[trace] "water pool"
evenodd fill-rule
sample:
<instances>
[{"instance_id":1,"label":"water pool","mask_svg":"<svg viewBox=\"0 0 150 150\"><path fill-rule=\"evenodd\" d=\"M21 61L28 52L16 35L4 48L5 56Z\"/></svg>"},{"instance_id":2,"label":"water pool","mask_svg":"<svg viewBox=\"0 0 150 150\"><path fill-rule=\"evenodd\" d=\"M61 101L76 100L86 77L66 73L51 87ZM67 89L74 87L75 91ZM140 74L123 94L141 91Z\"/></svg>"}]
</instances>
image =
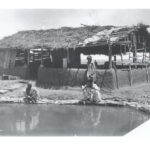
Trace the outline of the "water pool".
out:
<instances>
[{"instance_id":1,"label":"water pool","mask_svg":"<svg viewBox=\"0 0 150 150\"><path fill-rule=\"evenodd\" d=\"M16 104L0 104L0 135L29 136L70 136L119 136L123 135L127 133L150 118L150 115L134 109L125 107L120 107L98 106L84 106L56 105L36 104L38 105Z\"/></svg>"}]
</instances>

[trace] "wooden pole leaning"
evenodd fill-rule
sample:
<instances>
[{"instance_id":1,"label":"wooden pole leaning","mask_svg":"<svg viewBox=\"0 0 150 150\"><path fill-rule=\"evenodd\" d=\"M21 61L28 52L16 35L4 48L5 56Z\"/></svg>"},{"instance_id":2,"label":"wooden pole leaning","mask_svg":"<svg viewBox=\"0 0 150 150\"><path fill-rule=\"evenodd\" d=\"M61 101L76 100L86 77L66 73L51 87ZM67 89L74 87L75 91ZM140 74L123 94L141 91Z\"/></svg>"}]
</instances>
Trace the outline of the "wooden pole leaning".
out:
<instances>
[{"instance_id":1,"label":"wooden pole leaning","mask_svg":"<svg viewBox=\"0 0 150 150\"><path fill-rule=\"evenodd\" d=\"M108 46L109 56L109 69L112 69L112 46L110 42L108 42Z\"/></svg>"},{"instance_id":2,"label":"wooden pole leaning","mask_svg":"<svg viewBox=\"0 0 150 150\"><path fill-rule=\"evenodd\" d=\"M146 72L147 82L149 82L149 76L148 67L146 63Z\"/></svg>"},{"instance_id":3,"label":"wooden pole leaning","mask_svg":"<svg viewBox=\"0 0 150 150\"><path fill-rule=\"evenodd\" d=\"M129 76L130 86L132 86L132 71L131 64L129 64Z\"/></svg>"}]
</instances>

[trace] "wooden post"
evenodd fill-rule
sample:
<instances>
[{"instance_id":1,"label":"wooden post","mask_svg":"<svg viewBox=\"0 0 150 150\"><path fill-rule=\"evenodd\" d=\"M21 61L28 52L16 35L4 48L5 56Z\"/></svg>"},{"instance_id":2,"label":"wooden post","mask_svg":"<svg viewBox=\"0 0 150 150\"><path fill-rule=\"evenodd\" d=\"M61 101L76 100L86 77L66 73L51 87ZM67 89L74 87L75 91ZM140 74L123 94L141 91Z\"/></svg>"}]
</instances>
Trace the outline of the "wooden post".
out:
<instances>
[{"instance_id":1,"label":"wooden post","mask_svg":"<svg viewBox=\"0 0 150 150\"><path fill-rule=\"evenodd\" d=\"M43 67L43 46L41 49L41 62L40 67Z\"/></svg>"},{"instance_id":2,"label":"wooden post","mask_svg":"<svg viewBox=\"0 0 150 150\"><path fill-rule=\"evenodd\" d=\"M123 67L123 58L122 54L121 45L120 46L120 54L122 65Z\"/></svg>"},{"instance_id":3,"label":"wooden post","mask_svg":"<svg viewBox=\"0 0 150 150\"><path fill-rule=\"evenodd\" d=\"M116 67L117 63L117 58L115 54L114 59L114 64Z\"/></svg>"},{"instance_id":4,"label":"wooden post","mask_svg":"<svg viewBox=\"0 0 150 150\"><path fill-rule=\"evenodd\" d=\"M69 66L70 62L69 49L68 47L67 49L67 68Z\"/></svg>"},{"instance_id":5,"label":"wooden post","mask_svg":"<svg viewBox=\"0 0 150 150\"><path fill-rule=\"evenodd\" d=\"M109 56L109 69L112 69L112 46L109 42L108 44Z\"/></svg>"},{"instance_id":6,"label":"wooden post","mask_svg":"<svg viewBox=\"0 0 150 150\"><path fill-rule=\"evenodd\" d=\"M149 74L147 64L146 65L146 72L147 82L149 82Z\"/></svg>"},{"instance_id":7,"label":"wooden post","mask_svg":"<svg viewBox=\"0 0 150 150\"><path fill-rule=\"evenodd\" d=\"M132 39L131 35L128 35L127 40L128 41L130 41L131 43L131 44L128 44L129 54L129 60L130 62L132 48L132 43ZM130 38L129 39L129 37L130 37Z\"/></svg>"},{"instance_id":8,"label":"wooden post","mask_svg":"<svg viewBox=\"0 0 150 150\"><path fill-rule=\"evenodd\" d=\"M117 69L115 65L113 65L114 71L115 69L115 73L116 79L117 87L119 90L119 85L118 78Z\"/></svg>"},{"instance_id":9,"label":"wooden post","mask_svg":"<svg viewBox=\"0 0 150 150\"><path fill-rule=\"evenodd\" d=\"M131 64L129 64L129 76L130 82L130 86L132 86L132 71Z\"/></svg>"},{"instance_id":10,"label":"wooden post","mask_svg":"<svg viewBox=\"0 0 150 150\"><path fill-rule=\"evenodd\" d=\"M134 32L133 37L133 42L134 46L133 57L133 62L137 62L137 47L136 36Z\"/></svg>"},{"instance_id":11,"label":"wooden post","mask_svg":"<svg viewBox=\"0 0 150 150\"><path fill-rule=\"evenodd\" d=\"M133 62L134 64L137 60L137 54L135 49L134 47L133 56Z\"/></svg>"},{"instance_id":12,"label":"wooden post","mask_svg":"<svg viewBox=\"0 0 150 150\"><path fill-rule=\"evenodd\" d=\"M26 59L25 57L26 62L25 67L27 65L28 66L30 62L30 50L26 50L25 53L25 55Z\"/></svg>"},{"instance_id":13,"label":"wooden post","mask_svg":"<svg viewBox=\"0 0 150 150\"><path fill-rule=\"evenodd\" d=\"M126 54L126 48L127 50L126 45L126 43L124 46L124 54Z\"/></svg>"},{"instance_id":14,"label":"wooden post","mask_svg":"<svg viewBox=\"0 0 150 150\"><path fill-rule=\"evenodd\" d=\"M119 84L118 79L117 68L115 72L116 73L116 77L117 87L119 90Z\"/></svg>"},{"instance_id":15,"label":"wooden post","mask_svg":"<svg viewBox=\"0 0 150 150\"><path fill-rule=\"evenodd\" d=\"M143 56L142 61L143 63L146 59L146 53L145 42L143 42Z\"/></svg>"},{"instance_id":16,"label":"wooden post","mask_svg":"<svg viewBox=\"0 0 150 150\"><path fill-rule=\"evenodd\" d=\"M120 54L121 58L122 65L123 67L123 58L122 53Z\"/></svg>"},{"instance_id":17,"label":"wooden post","mask_svg":"<svg viewBox=\"0 0 150 150\"><path fill-rule=\"evenodd\" d=\"M128 45L129 51L129 60L130 62L131 54L131 46Z\"/></svg>"},{"instance_id":18,"label":"wooden post","mask_svg":"<svg viewBox=\"0 0 150 150\"><path fill-rule=\"evenodd\" d=\"M145 58L145 57L144 54L145 55L143 50L143 54L142 62L144 62Z\"/></svg>"},{"instance_id":19,"label":"wooden post","mask_svg":"<svg viewBox=\"0 0 150 150\"><path fill-rule=\"evenodd\" d=\"M144 43L144 47L145 57L145 62L147 58L147 54L146 45L146 40Z\"/></svg>"}]
</instances>

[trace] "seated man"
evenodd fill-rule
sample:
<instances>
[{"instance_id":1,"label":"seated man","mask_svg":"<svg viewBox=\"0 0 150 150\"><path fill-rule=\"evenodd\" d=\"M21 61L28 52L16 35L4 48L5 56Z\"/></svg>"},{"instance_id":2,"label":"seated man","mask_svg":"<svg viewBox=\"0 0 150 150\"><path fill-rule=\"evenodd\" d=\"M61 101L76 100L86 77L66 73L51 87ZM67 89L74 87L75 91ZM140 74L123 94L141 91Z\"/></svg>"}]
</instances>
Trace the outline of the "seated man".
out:
<instances>
[{"instance_id":1,"label":"seated man","mask_svg":"<svg viewBox=\"0 0 150 150\"><path fill-rule=\"evenodd\" d=\"M25 93L25 95L24 102L27 103L36 103L39 97L38 96L37 90L33 89L32 88L32 84L30 83L28 83Z\"/></svg>"},{"instance_id":2,"label":"seated man","mask_svg":"<svg viewBox=\"0 0 150 150\"><path fill-rule=\"evenodd\" d=\"M86 85L84 86L82 86L83 93L84 99L85 100L93 102L97 102L102 100L101 99L100 89L95 83L94 85L93 79L91 76L88 80Z\"/></svg>"}]
</instances>

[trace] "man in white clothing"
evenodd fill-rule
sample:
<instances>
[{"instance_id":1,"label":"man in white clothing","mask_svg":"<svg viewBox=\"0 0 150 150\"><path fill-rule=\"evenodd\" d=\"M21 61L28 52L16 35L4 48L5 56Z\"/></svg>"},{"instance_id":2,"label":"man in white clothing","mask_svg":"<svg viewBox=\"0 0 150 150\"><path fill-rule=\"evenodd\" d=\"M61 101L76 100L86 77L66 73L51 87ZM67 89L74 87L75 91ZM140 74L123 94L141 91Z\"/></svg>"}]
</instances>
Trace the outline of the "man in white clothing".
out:
<instances>
[{"instance_id":1,"label":"man in white clothing","mask_svg":"<svg viewBox=\"0 0 150 150\"><path fill-rule=\"evenodd\" d=\"M91 76L88 80L86 85L84 86L82 86L83 93L84 99L82 100L85 100L93 102L97 102L103 100L101 99L100 88L93 82L93 78Z\"/></svg>"}]
</instances>

